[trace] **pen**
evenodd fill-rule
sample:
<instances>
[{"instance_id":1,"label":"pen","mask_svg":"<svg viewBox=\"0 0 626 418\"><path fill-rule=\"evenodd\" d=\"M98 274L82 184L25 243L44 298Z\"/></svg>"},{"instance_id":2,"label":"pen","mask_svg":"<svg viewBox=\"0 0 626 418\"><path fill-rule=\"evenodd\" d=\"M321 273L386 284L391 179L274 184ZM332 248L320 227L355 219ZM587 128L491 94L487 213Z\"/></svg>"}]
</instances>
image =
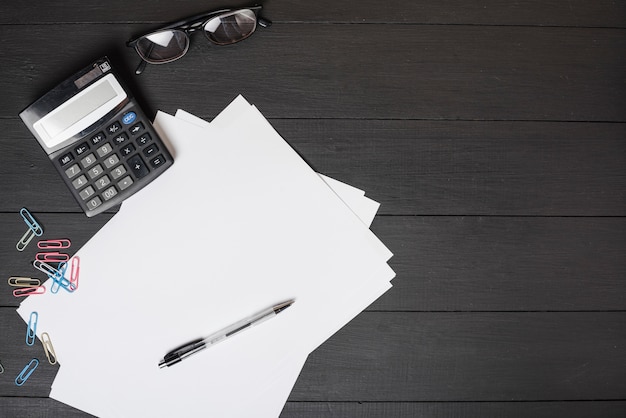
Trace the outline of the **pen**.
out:
<instances>
[{"instance_id":1,"label":"pen","mask_svg":"<svg viewBox=\"0 0 626 418\"><path fill-rule=\"evenodd\" d=\"M159 368L169 367L194 354L201 350L226 339L238 333L243 330L259 324L264 321L272 318L293 304L295 300L289 300L275 305L247 318L241 320L214 333L205 338L201 338L187 343L167 353L162 360L158 363Z\"/></svg>"}]
</instances>

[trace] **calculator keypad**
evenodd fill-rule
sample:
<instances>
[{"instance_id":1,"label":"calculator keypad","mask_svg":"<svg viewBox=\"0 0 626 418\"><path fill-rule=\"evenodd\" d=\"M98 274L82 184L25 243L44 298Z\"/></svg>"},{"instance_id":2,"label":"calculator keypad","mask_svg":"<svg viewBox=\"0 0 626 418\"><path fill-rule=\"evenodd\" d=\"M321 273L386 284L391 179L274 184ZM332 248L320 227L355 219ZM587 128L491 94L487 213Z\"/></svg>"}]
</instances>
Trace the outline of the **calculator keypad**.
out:
<instances>
[{"instance_id":1,"label":"calculator keypad","mask_svg":"<svg viewBox=\"0 0 626 418\"><path fill-rule=\"evenodd\" d=\"M163 145L159 142L154 142L150 132L146 132L146 124L138 119L138 115L132 110L121 115L119 119L106 125L104 130L87 137L85 141L74 147L57 160L66 177L71 183L75 192L88 210L93 211L106 202L117 197L121 193L167 161L166 157L161 149Z\"/></svg>"}]
</instances>

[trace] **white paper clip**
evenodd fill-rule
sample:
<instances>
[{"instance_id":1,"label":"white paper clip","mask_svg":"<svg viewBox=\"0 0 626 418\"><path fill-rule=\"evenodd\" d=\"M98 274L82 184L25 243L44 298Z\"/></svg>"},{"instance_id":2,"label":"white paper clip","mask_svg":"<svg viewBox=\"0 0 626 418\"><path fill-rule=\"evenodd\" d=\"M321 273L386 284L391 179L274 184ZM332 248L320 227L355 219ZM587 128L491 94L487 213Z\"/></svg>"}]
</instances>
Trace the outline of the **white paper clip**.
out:
<instances>
[{"instance_id":1,"label":"white paper clip","mask_svg":"<svg viewBox=\"0 0 626 418\"><path fill-rule=\"evenodd\" d=\"M27 329L26 338L26 344L30 346L33 346L35 342L36 338L36 331L38 318L38 314L36 311L32 311L30 315Z\"/></svg>"},{"instance_id":2,"label":"white paper clip","mask_svg":"<svg viewBox=\"0 0 626 418\"><path fill-rule=\"evenodd\" d=\"M41 335L41 339L46 357L47 357L50 364L53 365L57 363L56 355L48 333L44 331Z\"/></svg>"},{"instance_id":3,"label":"white paper clip","mask_svg":"<svg viewBox=\"0 0 626 418\"><path fill-rule=\"evenodd\" d=\"M17 386L22 386L27 380L37 367L39 364L39 360L35 358L33 358L22 370L18 376L16 377L15 382Z\"/></svg>"},{"instance_id":4,"label":"white paper clip","mask_svg":"<svg viewBox=\"0 0 626 418\"><path fill-rule=\"evenodd\" d=\"M42 240L38 242L38 248L43 249L65 249L70 247L72 242L68 239L53 239L51 240Z\"/></svg>"},{"instance_id":5,"label":"white paper clip","mask_svg":"<svg viewBox=\"0 0 626 418\"><path fill-rule=\"evenodd\" d=\"M20 239L16 245L16 249L19 251L23 251L33 238L36 235L30 227Z\"/></svg>"}]
</instances>

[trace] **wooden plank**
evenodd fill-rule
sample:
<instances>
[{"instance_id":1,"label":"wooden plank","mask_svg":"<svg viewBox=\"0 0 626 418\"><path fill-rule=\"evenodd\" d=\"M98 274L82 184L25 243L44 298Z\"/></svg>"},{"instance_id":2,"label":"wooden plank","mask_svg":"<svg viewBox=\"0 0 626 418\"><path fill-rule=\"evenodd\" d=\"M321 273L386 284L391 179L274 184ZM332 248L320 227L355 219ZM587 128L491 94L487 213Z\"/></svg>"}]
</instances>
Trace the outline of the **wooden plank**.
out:
<instances>
[{"instance_id":1,"label":"wooden plank","mask_svg":"<svg viewBox=\"0 0 626 418\"><path fill-rule=\"evenodd\" d=\"M447 217L394 216L376 218L372 230L395 254L389 263L397 274L392 288L368 309L374 311L569 311L626 310L626 260L623 256L625 250L626 218ZM17 213L0 213L0 230L4 231L0 239L0 277L25 276L44 277L30 265L37 250L34 242L22 253L15 251L15 243L27 228ZM76 251L111 218L110 214L89 218L79 213L66 215L33 212L45 229L44 238L68 237L73 241L72 253ZM12 296L12 288L5 283L0 286L0 306L17 306L21 299Z\"/></svg>"},{"instance_id":2,"label":"wooden plank","mask_svg":"<svg viewBox=\"0 0 626 418\"><path fill-rule=\"evenodd\" d=\"M380 120L273 120L272 123L283 137L318 171L365 190L368 196L381 203L380 213L388 215L617 216L626 216L626 124L430 121ZM24 205L34 211L75 212L80 210L37 142L18 119L0 120L0 126L5 134L0 140L0 172L3 180L0 184L0 195L12 197L0 200L0 211L16 211Z\"/></svg>"},{"instance_id":3,"label":"wooden plank","mask_svg":"<svg viewBox=\"0 0 626 418\"><path fill-rule=\"evenodd\" d=\"M597 417L610 418L623 418L626 407L626 402L620 401L579 401L557 402L455 402L451 403L441 402L396 402L392 403L372 402L288 402L280 415L281 418L319 418L326 417L349 418L378 418L383 417L404 418L427 417L456 418L469 417L546 418L558 417L579 418Z\"/></svg>"},{"instance_id":4,"label":"wooden plank","mask_svg":"<svg viewBox=\"0 0 626 418\"><path fill-rule=\"evenodd\" d=\"M297 23L366 23L441 24L563 26L625 27L626 8L623 3L609 0L602 0L591 2L583 0L553 0L549 1L525 0L511 3L494 0L485 0L477 3L458 0L409 2L402 0L388 0L382 8L380 2L372 0L361 0L357 5L329 0L308 1L304 0L273 0L265 3L265 15L276 23L292 22ZM51 7L6 6L0 15L0 24L54 23L65 22L77 23L92 22L134 22L138 21L165 22L224 7L224 2L212 0L199 3L193 0L160 3L155 7L147 7L143 2L127 2L115 0L104 3L94 0L67 0L50 2ZM250 5L249 0L228 1L229 8Z\"/></svg>"},{"instance_id":5,"label":"wooden plank","mask_svg":"<svg viewBox=\"0 0 626 418\"><path fill-rule=\"evenodd\" d=\"M60 402L47 398L28 398L0 397L0 416L6 417L27 418L55 418L59 417L68 418L84 418L93 416L68 406Z\"/></svg>"},{"instance_id":6,"label":"wooden plank","mask_svg":"<svg viewBox=\"0 0 626 418\"><path fill-rule=\"evenodd\" d=\"M623 122L626 116L626 79L622 76L626 69L626 30L600 29L458 26L372 25L277 25L232 48L209 47L203 42L194 42L186 58L161 66L152 66L140 77L133 78L136 92L142 94L151 111L158 109L173 112L180 106L195 114L215 115L237 94L242 93L271 118L312 118L591 121ZM0 106L0 117L12 117L48 89L99 55L108 54L130 75L138 61L133 50L125 47L125 40L145 29L145 25L109 25L75 24L52 26L0 26L0 33L5 45L2 77L0 81L5 97ZM50 55L59 45L64 45L64 54ZM69 29L72 33L72 42L66 42Z\"/></svg>"},{"instance_id":7,"label":"wooden plank","mask_svg":"<svg viewBox=\"0 0 626 418\"><path fill-rule=\"evenodd\" d=\"M311 354L290 396L289 401L342 401L346 402L365 401L405 402L430 401L448 402L475 401L624 400L626 385L626 313L440 313L364 312Z\"/></svg>"}]
</instances>

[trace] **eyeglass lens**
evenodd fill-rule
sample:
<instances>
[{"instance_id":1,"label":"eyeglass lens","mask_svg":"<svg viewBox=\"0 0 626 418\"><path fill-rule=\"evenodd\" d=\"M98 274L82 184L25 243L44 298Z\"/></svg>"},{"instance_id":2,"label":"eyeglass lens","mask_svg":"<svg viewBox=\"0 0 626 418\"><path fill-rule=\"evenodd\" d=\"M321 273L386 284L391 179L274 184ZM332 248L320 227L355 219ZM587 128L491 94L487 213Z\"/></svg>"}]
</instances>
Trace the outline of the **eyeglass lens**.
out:
<instances>
[{"instance_id":1,"label":"eyeglass lens","mask_svg":"<svg viewBox=\"0 0 626 418\"><path fill-rule=\"evenodd\" d=\"M137 53L146 61L153 64L166 63L182 57L187 51L189 47L189 38L183 30L169 29L152 33L139 39L135 46ZM257 21L255 13L247 8L235 11L228 12L210 19L203 26L204 32L209 41L219 45L226 45L238 42L248 37L255 31Z\"/></svg>"}]
</instances>

